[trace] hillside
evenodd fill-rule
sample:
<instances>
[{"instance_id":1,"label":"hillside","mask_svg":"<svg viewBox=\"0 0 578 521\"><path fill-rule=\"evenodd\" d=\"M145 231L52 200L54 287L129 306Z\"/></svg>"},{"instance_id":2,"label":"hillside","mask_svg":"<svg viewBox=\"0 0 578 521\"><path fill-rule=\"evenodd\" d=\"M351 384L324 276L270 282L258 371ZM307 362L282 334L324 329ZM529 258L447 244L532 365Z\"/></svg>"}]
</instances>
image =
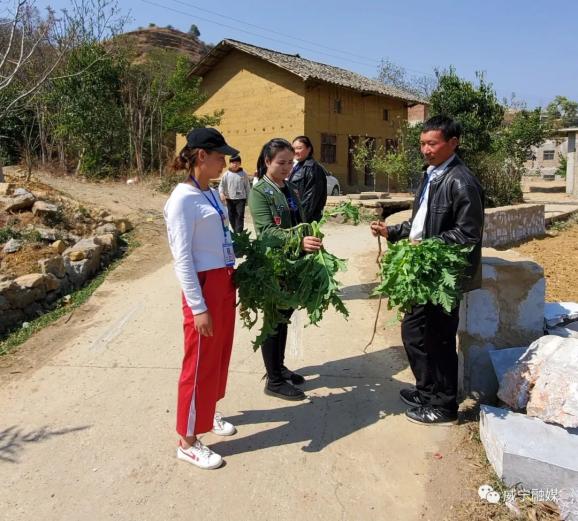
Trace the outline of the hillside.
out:
<instances>
[{"instance_id":1,"label":"hillside","mask_svg":"<svg viewBox=\"0 0 578 521\"><path fill-rule=\"evenodd\" d=\"M211 49L208 45L193 36L178 30L170 28L150 27L125 33L119 37L134 48L136 56L136 61L141 61L149 54L157 50L174 51L181 54L187 55L193 63L197 62Z\"/></svg>"}]
</instances>

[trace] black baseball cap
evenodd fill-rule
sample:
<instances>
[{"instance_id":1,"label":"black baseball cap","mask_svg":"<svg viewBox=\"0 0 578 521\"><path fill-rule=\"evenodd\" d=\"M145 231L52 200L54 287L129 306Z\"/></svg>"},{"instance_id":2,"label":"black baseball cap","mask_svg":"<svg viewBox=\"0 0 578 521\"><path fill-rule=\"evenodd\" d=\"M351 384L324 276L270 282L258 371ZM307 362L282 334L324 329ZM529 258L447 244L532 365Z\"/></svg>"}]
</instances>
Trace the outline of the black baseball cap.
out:
<instances>
[{"instance_id":1,"label":"black baseball cap","mask_svg":"<svg viewBox=\"0 0 578 521\"><path fill-rule=\"evenodd\" d=\"M187 145L191 148L198 148L210 151L215 151L229 155L238 155L239 151L229 146L220 132L212 128L198 128L190 131L187 135Z\"/></svg>"},{"instance_id":2,"label":"black baseball cap","mask_svg":"<svg viewBox=\"0 0 578 521\"><path fill-rule=\"evenodd\" d=\"M237 162L242 163L241 158L239 154L235 154L237 155L232 155L229 160L229 162Z\"/></svg>"}]
</instances>

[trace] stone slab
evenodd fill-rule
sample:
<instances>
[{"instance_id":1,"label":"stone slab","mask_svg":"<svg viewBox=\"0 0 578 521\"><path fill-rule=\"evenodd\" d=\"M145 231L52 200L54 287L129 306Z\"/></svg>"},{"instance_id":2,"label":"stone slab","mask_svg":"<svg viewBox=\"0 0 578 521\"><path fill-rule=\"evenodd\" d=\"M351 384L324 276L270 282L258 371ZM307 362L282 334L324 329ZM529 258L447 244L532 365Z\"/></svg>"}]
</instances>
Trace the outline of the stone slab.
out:
<instances>
[{"instance_id":1,"label":"stone slab","mask_svg":"<svg viewBox=\"0 0 578 521\"><path fill-rule=\"evenodd\" d=\"M567 221L578 213L578 209L574 209L569 211L561 212L557 210L553 211L546 209L545 216L545 222L546 228L557 222Z\"/></svg>"},{"instance_id":2,"label":"stone slab","mask_svg":"<svg viewBox=\"0 0 578 521\"><path fill-rule=\"evenodd\" d=\"M498 382L500 382L505 374L513 368L518 360L528 348L526 347L515 347L511 348L490 350L489 354L496 377Z\"/></svg>"},{"instance_id":3,"label":"stone slab","mask_svg":"<svg viewBox=\"0 0 578 521\"><path fill-rule=\"evenodd\" d=\"M527 489L578 489L578 429L565 429L522 414L514 413L505 409L482 405L480 413L480 436L488 458L497 475L510 487L520 483Z\"/></svg>"},{"instance_id":4,"label":"stone slab","mask_svg":"<svg viewBox=\"0 0 578 521\"><path fill-rule=\"evenodd\" d=\"M557 326L548 329L548 334L553 335L560 336L566 338L578 338L578 321L569 323L563 326Z\"/></svg>"},{"instance_id":5,"label":"stone slab","mask_svg":"<svg viewBox=\"0 0 578 521\"><path fill-rule=\"evenodd\" d=\"M578 303L572 302L558 302L554 303L545 303L544 308L544 315L546 326L551 327L562 323L567 320L573 320L578 319Z\"/></svg>"}]
</instances>

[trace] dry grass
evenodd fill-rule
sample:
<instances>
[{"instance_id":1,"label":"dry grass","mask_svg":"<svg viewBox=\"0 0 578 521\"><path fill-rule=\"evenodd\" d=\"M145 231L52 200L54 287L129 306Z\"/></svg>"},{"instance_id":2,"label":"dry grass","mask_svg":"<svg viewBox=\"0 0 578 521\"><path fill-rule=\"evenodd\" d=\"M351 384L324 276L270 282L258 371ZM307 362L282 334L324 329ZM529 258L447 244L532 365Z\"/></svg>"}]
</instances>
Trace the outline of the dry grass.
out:
<instances>
[{"instance_id":1,"label":"dry grass","mask_svg":"<svg viewBox=\"0 0 578 521\"><path fill-rule=\"evenodd\" d=\"M56 255L55 251L48 246L41 243L27 243L17 252L9 254L4 254L0 253L0 272L5 275L15 278L27 274L40 272L38 261Z\"/></svg>"},{"instance_id":2,"label":"dry grass","mask_svg":"<svg viewBox=\"0 0 578 521\"><path fill-rule=\"evenodd\" d=\"M495 474L487 459L479 435L478 411L473 409L462 414L463 423L457 427L457 431L451 442L453 446L447 449L451 454L444 465L439 466L436 471L440 478L433 477L433 482L439 481L442 485L439 494L448 486L448 475L453 487L461 491L449 504L429 518L436 521L509 521L513 520L536 521L549 521L560 520L556 504L549 502L535 502L520 489L516 493L515 500L509 508L503 500L497 504L491 504L481 499L477 492L481 485L489 485L504 498L508 490Z\"/></svg>"}]
</instances>

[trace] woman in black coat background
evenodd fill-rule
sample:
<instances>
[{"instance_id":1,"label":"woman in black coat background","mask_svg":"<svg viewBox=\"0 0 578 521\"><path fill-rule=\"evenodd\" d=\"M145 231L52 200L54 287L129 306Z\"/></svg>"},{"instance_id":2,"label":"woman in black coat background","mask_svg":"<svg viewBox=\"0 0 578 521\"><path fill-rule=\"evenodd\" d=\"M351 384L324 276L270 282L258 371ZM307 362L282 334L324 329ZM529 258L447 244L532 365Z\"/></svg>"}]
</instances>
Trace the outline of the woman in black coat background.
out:
<instances>
[{"instance_id":1,"label":"woman in black coat background","mask_svg":"<svg viewBox=\"0 0 578 521\"><path fill-rule=\"evenodd\" d=\"M327 173L323 166L313 158L313 146L310 140L307 136L298 136L293 141L292 145L295 151L295 160L297 161L292 170L289 180L296 188L304 211L307 222L320 221L327 198Z\"/></svg>"}]
</instances>

